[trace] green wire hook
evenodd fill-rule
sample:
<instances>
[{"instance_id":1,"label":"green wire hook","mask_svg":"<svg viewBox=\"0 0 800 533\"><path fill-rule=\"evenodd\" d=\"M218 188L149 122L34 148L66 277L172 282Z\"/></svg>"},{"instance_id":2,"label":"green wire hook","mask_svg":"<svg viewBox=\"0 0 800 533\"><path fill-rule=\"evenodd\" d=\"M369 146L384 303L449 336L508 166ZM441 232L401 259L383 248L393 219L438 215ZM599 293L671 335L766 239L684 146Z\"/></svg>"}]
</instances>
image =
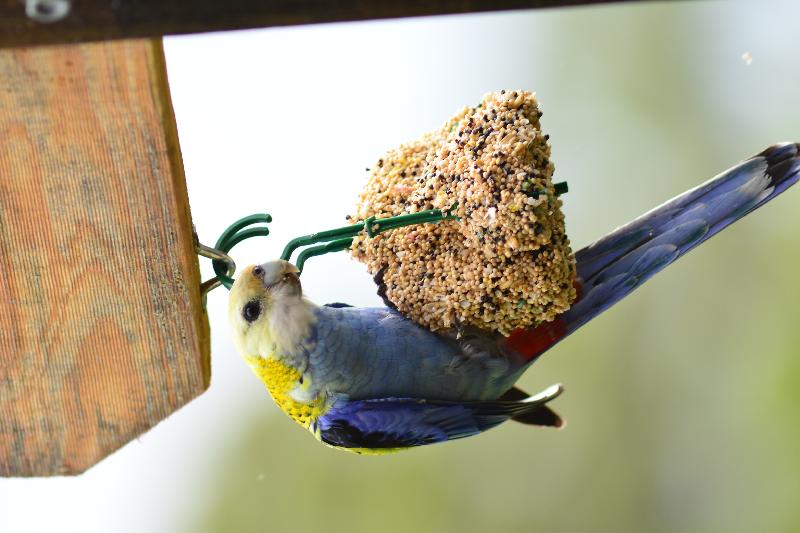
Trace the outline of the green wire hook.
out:
<instances>
[{"instance_id":1,"label":"green wire hook","mask_svg":"<svg viewBox=\"0 0 800 533\"><path fill-rule=\"evenodd\" d=\"M261 223L270 223L272 219L271 215L264 213L258 213L241 218L229 226L220 236L215 245L216 249L226 254L237 244L246 239L258 236L265 236L269 235L269 229L266 227L260 227L245 229L246 227ZM235 263L232 270L229 267L224 261L216 259L212 261L212 265L217 278L221 284L230 290L234 281L232 277L235 271Z\"/></svg>"},{"instance_id":2,"label":"green wire hook","mask_svg":"<svg viewBox=\"0 0 800 533\"><path fill-rule=\"evenodd\" d=\"M364 231L370 238L380 233L401 227L416 224L437 222L450 219L460 220L452 213L458 205L454 205L448 210L435 209L380 219L371 216L362 222L295 238L286 245L280 257L284 261L289 261L294 251L299 247L324 242L333 241L326 245L305 250L298 258L297 268L302 271L303 265L309 257L321 255L331 252L344 250L352 244L352 238Z\"/></svg>"},{"instance_id":3,"label":"green wire hook","mask_svg":"<svg viewBox=\"0 0 800 533\"><path fill-rule=\"evenodd\" d=\"M439 222L445 220L461 220L454 213L457 203L446 210L434 209L378 219L373 216L354 224L291 239L284 248L280 258L289 262L294 251L301 247L321 243L326 243L305 249L298 254L296 267L302 272L305 263L309 258L348 249L352 246L353 238L363 231L371 238L381 233L409 225ZM264 224L272 222L272 216L263 212L241 218L232 224L221 234L212 251L219 252L217 256L205 254L213 258L212 263L217 278L208 281L206 292L214 288L216 281L230 289L234 282L235 264L227 255L233 247L242 241L250 238L269 235L269 229L265 226L247 228L256 224ZM554 183L556 197L569 191L566 182ZM546 191L534 191L532 195L537 197Z\"/></svg>"}]
</instances>

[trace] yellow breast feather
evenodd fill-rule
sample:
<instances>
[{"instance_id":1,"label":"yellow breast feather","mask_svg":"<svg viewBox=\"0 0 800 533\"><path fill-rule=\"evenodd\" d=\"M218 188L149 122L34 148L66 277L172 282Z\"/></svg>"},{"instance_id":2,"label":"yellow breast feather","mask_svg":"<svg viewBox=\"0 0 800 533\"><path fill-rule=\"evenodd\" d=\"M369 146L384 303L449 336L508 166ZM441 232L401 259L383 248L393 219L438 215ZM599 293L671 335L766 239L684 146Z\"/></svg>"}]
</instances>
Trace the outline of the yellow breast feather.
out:
<instances>
[{"instance_id":1,"label":"yellow breast feather","mask_svg":"<svg viewBox=\"0 0 800 533\"><path fill-rule=\"evenodd\" d=\"M317 439L323 442L318 428L310 426L316 419L327 411L326 401L321 397L314 398L308 403L299 402L290 394L308 390L310 383L308 379L301 381L302 375L298 370L276 359L253 356L244 358L256 375L265 385L272 398L281 410L298 423L312 432ZM369 449L371 448L346 448L325 444L332 448L353 453L367 455L379 455L388 454L408 449L407 447Z\"/></svg>"},{"instance_id":2,"label":"yellow breast feather","mask_svg":"<svg viewBox=\"0 0 800 533\"><path fill-rule=\"evenodd\" d=\"M251 356L245 358L256 376L265 384L268 391L278 407L290 417L305 428L310 429L310 424L326 411L324 398L319 397L312 399L309 403L299 402L290 394L298 389L308 389L310 383L304 382L302 374L296 369L276 359Z\"/></svg>"}]
</instances>

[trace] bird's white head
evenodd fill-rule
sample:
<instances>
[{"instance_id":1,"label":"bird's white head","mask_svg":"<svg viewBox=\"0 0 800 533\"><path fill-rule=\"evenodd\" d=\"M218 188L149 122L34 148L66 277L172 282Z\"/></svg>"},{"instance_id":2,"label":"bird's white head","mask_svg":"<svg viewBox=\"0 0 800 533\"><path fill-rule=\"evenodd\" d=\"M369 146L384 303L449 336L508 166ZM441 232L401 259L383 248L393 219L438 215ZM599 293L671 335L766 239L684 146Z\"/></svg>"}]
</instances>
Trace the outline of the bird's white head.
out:
<instances>
[{"instance_id":1,"label":"bird's white head","mask_svg":"<svg viewBox=\"0 0 800 533\"><path fill-rule=\"evenodd\" d=\"M276 260L270 262L246 267L238 277L231 288L229 302L229 320L233 330L235 343L242 356L283 357L294 352L307 336L313 320L313 304L303 297L298 268L286 261Z\"/></svg>"}]
</instances>

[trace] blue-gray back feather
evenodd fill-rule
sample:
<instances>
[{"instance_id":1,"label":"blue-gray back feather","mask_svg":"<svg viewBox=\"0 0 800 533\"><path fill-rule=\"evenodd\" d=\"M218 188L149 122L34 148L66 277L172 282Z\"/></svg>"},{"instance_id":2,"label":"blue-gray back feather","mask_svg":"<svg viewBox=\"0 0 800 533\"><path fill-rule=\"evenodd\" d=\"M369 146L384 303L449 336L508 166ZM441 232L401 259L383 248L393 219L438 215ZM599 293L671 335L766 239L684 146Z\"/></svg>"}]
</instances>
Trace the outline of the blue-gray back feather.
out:
<instances>
[{"instance_id":1,"label":"blue-gray back feather","mask_svg":"<svg viewBox=\"0 0 800 533\"><path fill-rule=\"evenodd\" d=\"M354 399L363 399L394 396L448 400L496 398L514 384L509 382L509 361L495 353L465 354L458 341L432 332L405 318L396 311L388 308L334 308L322 306L315 311L316 321L305 348L313 383L324 383L330 393L345 394Z\"/></svg>"}]
</instances>

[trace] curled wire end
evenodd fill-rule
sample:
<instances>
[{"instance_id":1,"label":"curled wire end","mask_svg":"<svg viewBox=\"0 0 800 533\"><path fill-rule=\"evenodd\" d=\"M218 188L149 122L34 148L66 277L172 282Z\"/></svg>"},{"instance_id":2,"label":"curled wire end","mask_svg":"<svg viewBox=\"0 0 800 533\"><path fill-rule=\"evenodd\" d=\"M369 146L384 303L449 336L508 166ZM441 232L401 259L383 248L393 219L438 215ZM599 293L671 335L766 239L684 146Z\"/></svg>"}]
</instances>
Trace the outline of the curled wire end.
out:
<instances>
[{"instance_id":1,"label":"curled wire end","mask_svg":"<svg viewBox=\"0 0 800 533\"><path fill-rule=\"evenodd\" d=\"M271 215L264 213L258 213L241 218L229 226L221 235L217 241L216 248L227 254L234 246L242 241L253 237L269 235L269 230L266 226L244 229L250 226L262 223L268 223L272 221ZM212 264L220 284L230 290L234 282L233 275L234 271L226 271L224 262L215 259Z\"/></svg>"},{"instance_id":2,"label":"curled wire end","mask_svg":"<svg viewBox=\"0 0 800 533\"><path fill-rule=\"evenodd\" d=\"M221 285L230 290L234 282L233 275L236 269L235 263L228 254L235 245L246 239L258 236L269 236L269 229L265 227L248 228L248 226L261 223L268 223L272 221L271 215L264 213L259 213L241 218L229 226L220 236L213 248L203 245L196 241L196 248L198 255L212 259L212 265L216 276L200 284L204 300L208 292Z\"/></svg>"}]
</instances>

